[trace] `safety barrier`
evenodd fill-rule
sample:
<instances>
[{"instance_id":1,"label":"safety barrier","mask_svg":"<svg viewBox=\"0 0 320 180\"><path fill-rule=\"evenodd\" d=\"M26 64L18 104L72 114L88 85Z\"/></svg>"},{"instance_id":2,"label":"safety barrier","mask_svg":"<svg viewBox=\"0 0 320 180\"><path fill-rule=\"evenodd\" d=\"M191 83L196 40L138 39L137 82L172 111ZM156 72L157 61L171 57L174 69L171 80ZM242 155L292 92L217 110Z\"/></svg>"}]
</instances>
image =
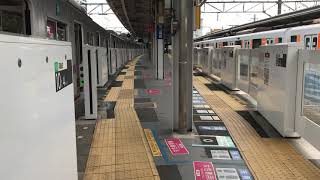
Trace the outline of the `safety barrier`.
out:
<instances>
[{"instance_id":1,"label":"safety barrier","mask_svg":"<svg viewBox=\"0 0 320 180\"><path fill-rule=\"evenodd\" d=\"M320 100L320 55L319 51L313 50L298 50L302 48L292 44L279 44L273 45L262 46L256 49L242 49L238 46L223 47L218 49L214 48L194 48L194 64L200 63L203 72L209 75L214 76L221 80L221 83L230 89L235 90L240 89L248 94L257 101L257 109L283 136L290 137L296 137L303 136L320 149L320 143L316 143L316 136L320 136Z\"/></svg>"},{"instance_id":2,"label":"safety barrier","mask_svg":"<svg viewBox=\"0 0 320 180\"><path fill-rule=\"evenodd\" d=\"M88 45L84 45L83 48L83 70L84 88L84 92L85 112L85 118L88 119L96 119L97 117L97 88L96 90L97 84L97 61L99 53L96 52L98 52L98 48L93 46Z\"/></svg>"},{"instance_id":3,"label":"safety barrier","mask_svg":"<svg viewBox=\"0 0 320 180\"><path fill-rule=\"evenodd\" d=\"M104 86L107 83L108 79L108 64L107 49L103 47L97 47L96 51L97 71L97 86L100 87Z\"/></svg>"},{"instance_id":4,"label":"safety barrier","mask_svg":"<svg viewBox=\"0 0 320 180\"><path fill-rule=\"evenodd\" d=\"M1 144L0 155L1 162L0 169L1 179L44 179L48 180L59 179L65 179L74 180L78 179L77 174L76 140L75 129L74 92L72 73L72 56L71 43L7 35L0 35L0 45L1 59L0 63L1 73L1 106L0 110L2 121L2 125L0 128L0 140Z\"/></svg>"}]
</instances>

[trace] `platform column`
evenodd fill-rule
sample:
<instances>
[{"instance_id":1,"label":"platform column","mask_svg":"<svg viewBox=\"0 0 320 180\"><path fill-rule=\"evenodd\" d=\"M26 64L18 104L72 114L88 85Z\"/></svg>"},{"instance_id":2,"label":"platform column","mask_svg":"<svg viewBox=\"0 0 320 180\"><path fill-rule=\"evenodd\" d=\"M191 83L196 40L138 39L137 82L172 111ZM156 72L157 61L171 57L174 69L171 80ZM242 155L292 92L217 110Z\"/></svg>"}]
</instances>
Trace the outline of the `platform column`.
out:
<instances>
[{"instance_id":1,"label":"platform column","mask_svg":"<svg viewBox=\"0 0 320 180\"><path fill-rule=\"evenodd\" d=\"M176 18L178 21L178 25L177 32L172 39L173 43L174 71L179 71L174 73L174 80L177 80L174 83L174 95L177 95L179 97L174 99L174 113L174 117L177 117L177 122L174 122L174 129L179 132L185 133L191 130L192 126L192 75L193 41L193 1L178 0L180 1L173 1L173 4L176 11Z\"/></svg>"}]
</instances>

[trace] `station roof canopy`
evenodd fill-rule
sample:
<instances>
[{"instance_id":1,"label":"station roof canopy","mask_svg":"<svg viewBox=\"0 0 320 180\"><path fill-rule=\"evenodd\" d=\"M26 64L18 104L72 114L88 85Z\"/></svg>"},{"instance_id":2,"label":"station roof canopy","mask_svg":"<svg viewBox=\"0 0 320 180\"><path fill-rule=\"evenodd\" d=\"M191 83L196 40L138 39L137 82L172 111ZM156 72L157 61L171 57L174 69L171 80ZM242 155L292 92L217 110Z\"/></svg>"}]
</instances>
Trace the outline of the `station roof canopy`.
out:
<instances>
[{"instance_id":1,"label":"station roof canopy","mask_svg":"<svg viewBox=\"0 0 320 180\"><path fill-rule=\"evenodd\" d=\"M142 38L147 34L148 34L148 28L153 22L152 3L153 5L152 0L106 0L113 11L128 31L132 33L133 35L137 37Z\"/></svg>"}]
</instances>

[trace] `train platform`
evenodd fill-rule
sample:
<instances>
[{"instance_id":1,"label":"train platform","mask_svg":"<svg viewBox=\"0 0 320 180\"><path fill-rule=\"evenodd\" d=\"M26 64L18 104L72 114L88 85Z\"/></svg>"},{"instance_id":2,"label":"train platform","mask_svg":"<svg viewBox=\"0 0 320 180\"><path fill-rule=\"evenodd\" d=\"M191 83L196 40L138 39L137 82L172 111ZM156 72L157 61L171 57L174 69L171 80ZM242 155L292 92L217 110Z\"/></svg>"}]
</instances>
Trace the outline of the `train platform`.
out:
<instances>
[{"instance_id":1,"label":"train platform","mask_svg":"<svg viewBox=\"0 0 320 180\"><path fill-rule=\"evenodd\" d=\"M296 3L281 0L250 5L251 1L243 2L243 13L252 12L254 23L249 18L237 16L241 7L235 0L230 2L197 0L91 0L1 0L0 5L0 51L3 56L0 67L2 72L1 107L2 125L0 131L0 178L6 180L191 180L217 180L294 179L320 180L320 5L314 0L292 8L285 4ZM219 16L214 22L211 16L201 16L208 12L207 5ZM220 18L221 13L235 13L235 25L232 17ZM230 25L228 19L232 21L233 26L228 29L222 28ZM261 18L255 15L263 10ZM271 4L266 10L264 4ZM216 9L222 4L223 10ZM287 13L302 8L306 9Z\"/></svg>"},{"instance_id":2,"label":"train platform","mask_svg":"<svg viewBox=\"0 0 320 180\"><path fill-rule=\"evenodd\" d=\"M230 180L269 179L308 179L313 180L320 179L320 170L317 164L320 158L316 152L306 152L299 148L299 140L282 138L272 127L265 126L261 129L260 122L255 122L257 118L250 114L253 109L250 105L233 93L226 90L218 83L207 77L195 73L193 80L193 125L192 132L185 134L172 133L172 109L165 104L172 102L172 86L171 82L172 72L164 72L166 80L154 80L152 73L152 65L147 56L143 55L136 58L125 66L108 89L101 90L99 105L100 109L99 118L96 123L84 176L84 180L121 179L161 179L165 180L222 179ZM166 55L166 69L170 69L172 59ZM300 146L306 147L306 143Z\"/></svg>"}]
</instances>

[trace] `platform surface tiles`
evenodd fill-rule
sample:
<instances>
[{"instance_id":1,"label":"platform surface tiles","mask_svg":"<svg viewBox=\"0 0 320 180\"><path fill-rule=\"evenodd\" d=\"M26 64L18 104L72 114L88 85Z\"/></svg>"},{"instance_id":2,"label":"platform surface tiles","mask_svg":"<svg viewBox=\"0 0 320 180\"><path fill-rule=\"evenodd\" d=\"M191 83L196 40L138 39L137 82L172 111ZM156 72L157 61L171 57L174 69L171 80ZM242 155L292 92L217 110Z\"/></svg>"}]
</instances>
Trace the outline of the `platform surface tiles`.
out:
<instances>
[{"instance_id":1,"label":"platform surface tiles","mask_svg":"<svg viewBox=\"0 0 320 180\"><path fill-rule=\"evenodd\" d=\"M286 179L290 180L299 179L320 180L320 169L313 163L302 155L288 140L275 135L271 137L252 122L248 113L249 107L241 102L230 94L220 89L216 83L205 77L195 74L193 81L193 130L188 134L180 134L172 133L173 125L173 108L167 105L173 102L172 73L172 63L167 56L165 63L165 80L157 80L153 77L152 66L147 56L139 56L127 64L112 83L106 92L103 101L107 106L107 115L97 121L84 176L84 180L128 180L132 179L139 180L159 179L166 180L221 180Z\"/></svg>"}]
</instances>

